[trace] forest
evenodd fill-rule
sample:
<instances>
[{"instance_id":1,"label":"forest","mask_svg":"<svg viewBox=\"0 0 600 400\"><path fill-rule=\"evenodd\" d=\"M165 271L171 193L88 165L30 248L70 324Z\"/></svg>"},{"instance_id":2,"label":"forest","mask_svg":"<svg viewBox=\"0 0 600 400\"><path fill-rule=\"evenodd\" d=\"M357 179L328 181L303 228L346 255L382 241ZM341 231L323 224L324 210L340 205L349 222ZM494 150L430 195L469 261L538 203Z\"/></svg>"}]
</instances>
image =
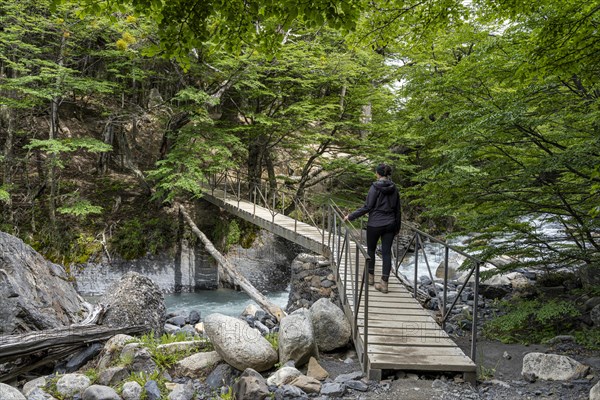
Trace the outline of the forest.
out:
<instances>
[{"instance_id":1,"label":"forest","mask_svg":"<svg viewBox=\"0 0 600 400\"><path fill-rule=\"evenodd\" d=\"M199 183L222 171L242 172L251 180L265 179L271 188L286 187L297 197L320 205L331 199L350 209L362 202L378 162L387 162L394 168L393 180L401 186L404 217L434 235L470 234L469 250L488 260L500 255L513 257L505 270L531 265L544 268L587 267L597 272L600 255L600 3L577 0L543 0L535 2L500 0L457 1L347 0L309 2L156 0L9 0L0 4L0 177L0 230L19 236L51 260L69 266L107 254L131 259L169 248L178 226L168 206L176 201L192 205L203 194ZM238 223L225 219L215 229L212 237L240 238Z\"/></svg>"}]
</instances>

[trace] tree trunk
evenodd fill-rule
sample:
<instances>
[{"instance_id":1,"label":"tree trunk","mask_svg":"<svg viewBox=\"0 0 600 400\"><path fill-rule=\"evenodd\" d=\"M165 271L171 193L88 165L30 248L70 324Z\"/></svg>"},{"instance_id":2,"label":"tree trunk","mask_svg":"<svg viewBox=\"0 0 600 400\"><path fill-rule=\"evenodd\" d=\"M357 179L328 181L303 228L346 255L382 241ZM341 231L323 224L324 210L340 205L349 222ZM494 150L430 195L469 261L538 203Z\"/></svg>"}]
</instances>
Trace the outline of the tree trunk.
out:
<instances>
[{"instance_id":1,"label":"tree trunk","mask_svg":"<svg viewBox=\"0 0 600 400\"><path fill-rule=\"evenodd\" d=\"M272 303L261 293L229 262L227 258L220 253L202 231L201 232L185 209L182 204L175 204L194 234L200 239L209 253L217 262L223 273L219 274L222 280L226 277L243 290L266 312L275 317L279 321L285 316L285 312L278 306Z\"/></svg>"},{"instance_id":2,"label":"tree trunk","mask_svg":"<svg viewBox=\"0 0 600 400\"><path fill-rule=\"evenodd\" d=\"M13 115L14 111L3 105L4 106L0 106L0 128L5 126L6 138L4 144L3 157L4 155L3 166L3 180L2 184L9 193L8 199L4 202L3 209L3 220L10 226L15 226L14 220L12 199L10 194L12 181L12 164L14 129L14 120Z\"/></svg>"}]
</instances>

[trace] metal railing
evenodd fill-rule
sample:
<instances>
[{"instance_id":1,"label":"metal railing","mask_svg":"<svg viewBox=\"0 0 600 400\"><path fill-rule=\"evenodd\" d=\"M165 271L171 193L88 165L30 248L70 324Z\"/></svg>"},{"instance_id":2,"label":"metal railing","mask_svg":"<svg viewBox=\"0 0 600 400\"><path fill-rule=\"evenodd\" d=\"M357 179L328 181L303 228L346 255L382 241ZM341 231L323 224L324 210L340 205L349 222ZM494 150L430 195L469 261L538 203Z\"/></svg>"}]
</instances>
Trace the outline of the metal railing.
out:
<instances>
[{"instance_id":1,"label":"metal railing","mask_svg":"<svg viewBox=\"0 0 600 400\"><path fill-rule=\"evenodd\" d=\"M359 315L363 314L364 322L361 361L366 372L368 364L368 310L369 306L368 291L368 265L370 258L367 253L361 225L358 235L353 226L343 220L345 214L341 208L330 199L328 204L308 205L296 196L296 192L287 188L280 181L273 187L273 182L263 179L251 178L238 171L214 175L201 184L214 196L217 190L221 190L222 200L235 200L239 209L241 200L247 200L253 204L252 216L256 218L256 205L269 209L273 225L277 215L286 215L294 218L294 233L298 233L299 218L317 229L320 235L323 252L331 258L338 277L342 276L339 267L344 264L342 300L343 306L348 307L349 303L348 292L352 288L353 316L353 338L356 343L360 341L358 326ZM474 290L471 347L471 360L476 361L476 339L478 316L479 275L482 261L430 235L403 221L403 230L410 233L409 243L401 248L398 238L392 255L395 260L393 269L394 275L403 285L412 286L413 296L419 300L418 277L419 253L421 253L434 288L435 282L425 247L429 243L438 243L444 247L444 274L442 294L442 301L440 307L442 330L461 296L470 279L474 276ZM450 306L447 306L449 262L450 251L465 256L466 261L473 264L466 277L465 281ZM414 280L412 284L399 272L401 264L410 252L410 246L414 247ZM353 254L351 254L350 244L351 240L356 244ZM364 262L363 274L360 273L360 262ZM297 210L294 216L288 214L290 209ZM321 221L317 221L312 215L321 215ZM360 307L364 296L364 307Z\"/></svg>"}]
</instances>

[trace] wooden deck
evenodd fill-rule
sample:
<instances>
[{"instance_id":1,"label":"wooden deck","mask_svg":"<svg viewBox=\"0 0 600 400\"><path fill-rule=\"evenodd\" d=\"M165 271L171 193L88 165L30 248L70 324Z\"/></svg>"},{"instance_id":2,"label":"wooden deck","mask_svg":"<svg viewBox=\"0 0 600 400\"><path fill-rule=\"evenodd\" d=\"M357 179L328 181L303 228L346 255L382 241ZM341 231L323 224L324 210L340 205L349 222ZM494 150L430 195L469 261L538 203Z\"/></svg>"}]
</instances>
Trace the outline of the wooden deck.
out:
<instances>
[{"instance_id":1,"label":"wooden deck","mask_svg":"<svg viewBox=\"0 0 600 400\"><path fill-rule=\"evenodd\" d=\"M356 349L364 369L372 379L381 379L382 369L419 371L462 372L466 380L475 382L476 366L440 327L428 311L423 308L403 285L393 277L390 278L388 294L382 294L369 285L368 294L363 293L359 302L356 287L356 264L358 264L358 276L362 276L365 263L360 251L358 263L354 257L346 264L346 257L341 257L339 264L334 269L341 297L348 300L343 301L344 310L353 328L353 337ZM222 191L215 190L211 193L205 193L204 198L208 201L239 217L315 252L326 256L336 264L337 258L337 239L335 244L327 240L333 237L321 227L317 228L281 214L274 214L269 210L249 202L226 197ZM364 359L365 337L365 302L367 302L367 351L368 357ZM348 240L348 254L355 255L357 243ZM375 274L378 280L381 272L381 259L377 257ZM355 302L359 308L356 314Z\"/></svg>"}]
</instances>

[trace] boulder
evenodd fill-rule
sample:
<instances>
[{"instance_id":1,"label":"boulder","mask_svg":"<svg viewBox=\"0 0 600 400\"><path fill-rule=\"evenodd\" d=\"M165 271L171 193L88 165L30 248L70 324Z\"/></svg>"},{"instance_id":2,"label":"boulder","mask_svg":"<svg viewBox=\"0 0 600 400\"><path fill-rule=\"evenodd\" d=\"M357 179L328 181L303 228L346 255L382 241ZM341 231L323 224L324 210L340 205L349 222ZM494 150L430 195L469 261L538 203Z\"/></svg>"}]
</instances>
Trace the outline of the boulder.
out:
<instances>
[{"instance_id":1,"label":"boulder","mask_svg":"<svg viewBox=\"0 0 600 400\"><path fill-rule=\"evenodd\" d=\"M121 400L121 397L117 394L115 390L110 387L106 386L98 385L91 385L83 392L82 400Z\"/></svg>"},{"instance_id":2,"label":"boulder","mask_svg":"<svg viewBox=\"0 0 600 400\"><path fill-rule=\"evenodd\" d=\"M63 267L46 260L32 248L19 239L4 232L0 232L0 336L63 327L78 322L86 315L87 309L83 300L76 292Z\"/></svg>"},{"instance_id":3,"label":"boulder","mask_svg":"<svg viewBox=\"0 0 600 400\"><path fill-rule=\"evenodd\" d=\"M255 370L248 368L242 374L235 384L234 384L232 389L233 393L233 397L237 400L263 400L270 397L269 389L265 379Z\"/></svg>"},{"instance_id":4,"label":"boulder","mask_svg":"<svg viewBox=\"0 0 600 400\"><path fill-rule=\"evenodd\" d=\"M589 400L600 400L600 382L597 382L592 388L590 391L589 398Z\"/></svg>"},{"instance_id":5,"label":"boulder","mask_svg":"<svg viewBox=\"0 0 600 400\"><path fill-rule=\"evenodd\" d=\"M272 385L277 386L281 386L289 383L296 378L302 374L297 368L284 366L276 371L276 372L267 379L267 383L270 387Z\"/></svg>"},{"instance_id":6,"label":"boulder","mask_svg":"<svg viewBox=\"0 0 600 400\"><path fill-rule=\"evenodd\" d=\"M300 309L281 319L279 338L279 354L280 362L284 363L292 359L298 367L307 363L311 356L318 357L318 350L314 335L313 328L309 312L304 309Z\"/></svg>"},{"instance_id":7,"label":"boulder","mask_svg":"<svg viewBox=\"0 0 600 400\"><path fill-rule=\"evenodd\" d=\"M217 366L207 377L205 381L206 384L213 389L217 389L224 386L231 386L236 378L240 376L241 372L237 370L228 364L222 363Z\"/></svg>"},{"instance_id":8,"label":"boulder","mask_svg":"<svg viewBox=\"0 0 600 400\"><path fill-rule=\"evenodd\" d=\"M307 394L298 387L290 385L285 385L278 388L275 392L275 400L308 400L309 398Z\"/></svg>"},{"instance_id":9,"label":"boulder","mask_svg":"<svg viewBox=\"0 0 600 400\"><path fill-rule=\"evenodd\" d=\"M579 379L584 378L589 371L589 367L584 365L569 357L554 354L534 353L530 353L525 355L523 360L522 375L527 381L534 381L537 379L557 381Z\"/></svg>"},{"instance_id":10,"label":"boulder","mask_svg":"<svg viewBox=\"0 0 600 400\"><path fill-rule=\"evenodd\" d=\"M242 320L216 313L207 316L204 322L206 335L208 336L215 349L224 360L238 370L245 370L248 368L258 371L265 371L271 368L278 360L277 353L269 342L256 330L250 327Z\"/></svg>"},{"instance_id":11,"label":"boulder","mask_svg":"<svg viewBox=\"0 0 600 400\"><path fill-rule=\"evenodd\" d=\"M161 400L161 394L160 389L157 382L154 380L150 380L145 383L144 388L146 396L145 400Z\"/></svg>"},{"instance_id":12,"label":"boulder","mask_svg":"<svg viewBox=\"0 0 600 400\"><path fill-rule=\"evenodd\" d=\"M115 386L125 380L130 376L130 372L127 368L123 367L112 367L104 370L100 372L98 379L98 383L101 385L110 386Z\"/></svg>"},{"instance_id":13,"label":"boulder","mask_svg":"<svg viewBox=\"0 0 600 400\"><path fill-rule=\"evenodd\" d=\"M27 394L27 400L57 400L57 399L40 388L36 388L32 390Z\"/></svg>"},{"instance_id":14,"label":"boulder","mask_svg":"<svg viewBox=\"0 0 600 400\"><path fill-rule=\"evenodd\" d=\"M156 369L156 365L149 350L138 343L129 343L123 347L120 356L121 362L126 364L127 367L133 372L144 372L148 374L152 373Z\"/></svg>"},{"instance_id":15,"label":"boulder","mask_svg":"<svg viewBox=\"0 0 600 400\"><path fill-rule=\"evenodd\" d=\"M351 327L346 317L341 309L326 298L321 298L313 304L309 310L314 332L316 343L320 351L330 351L346 345L350 339L351 335Z\"/></svg>"},{"instance_id":16,"label":"boulder","mask_svg":"<svg viewBox=\"0 0 600 400\"><path fill-rule=\"evenodd\" d=\"M85 365L89 361L95 357L100 353L104 346L100 343L94 343L80 351L70 358L65 367L67 373L75 372Z\"/></svg>"},{"instance_id":17,"label":"boulder","mask_svg":"<svg viewBox=\"0 0 600 400\"><path fill-rule=\"evenodd\" d=\"M142 325L146 327L148 331L152 331L157 335L162 334L165 323L166 316L166 312L163 293L158 286L148 278L136 272L129 272L123 276L119 282L109 288L106 294L98 301L108 307L101 324L118 327L138 325Z\"/></svg>"},{"instance_id":18,"label":"boulder","mask_svg":"<svg viewBox=\"0 0 600 400\"><path fill-rule=\"evenodd\" d=\"M88 377L82 374L66 374L59 379L56 384L56 389L59 394L64 397L72 397L75 395L81 395L91 384L91 383Z\"/></svg>"},{"instance_id":19,"label":"boulder","mask_svg":"<svg viewBox=\"0 0 600 400\"><path fill-rule=\"evenodd\" d=\"M25 396L23 396L19 390L11 386L6 384L0 383L0 399L5 400L26 400Z\"/></svg>"},{"instance_id":20,"label":"boulder","mask_svg":"<svg viewBox=\"0 0 600 400\"><path fill-rule=\"evenodd\" d=\"M174 369L176 376L184 376L195 379L207 375L207 371L223 360L217 351L211 351L213 352L197 353L183 359L176 363Z\"/></svg>"},{"instance_id":21,"label":"boulder","mask_svg":"<svg viewBox=\"0 0 600 400\"><path fill-rule=\"evenodd\" d=\"M32 391L37 388L43 388L47 383L47 381L45 377L41 377L34 379L25 383L22 390L22 393L26 396Z\"/></svg>"}]
</instances>

